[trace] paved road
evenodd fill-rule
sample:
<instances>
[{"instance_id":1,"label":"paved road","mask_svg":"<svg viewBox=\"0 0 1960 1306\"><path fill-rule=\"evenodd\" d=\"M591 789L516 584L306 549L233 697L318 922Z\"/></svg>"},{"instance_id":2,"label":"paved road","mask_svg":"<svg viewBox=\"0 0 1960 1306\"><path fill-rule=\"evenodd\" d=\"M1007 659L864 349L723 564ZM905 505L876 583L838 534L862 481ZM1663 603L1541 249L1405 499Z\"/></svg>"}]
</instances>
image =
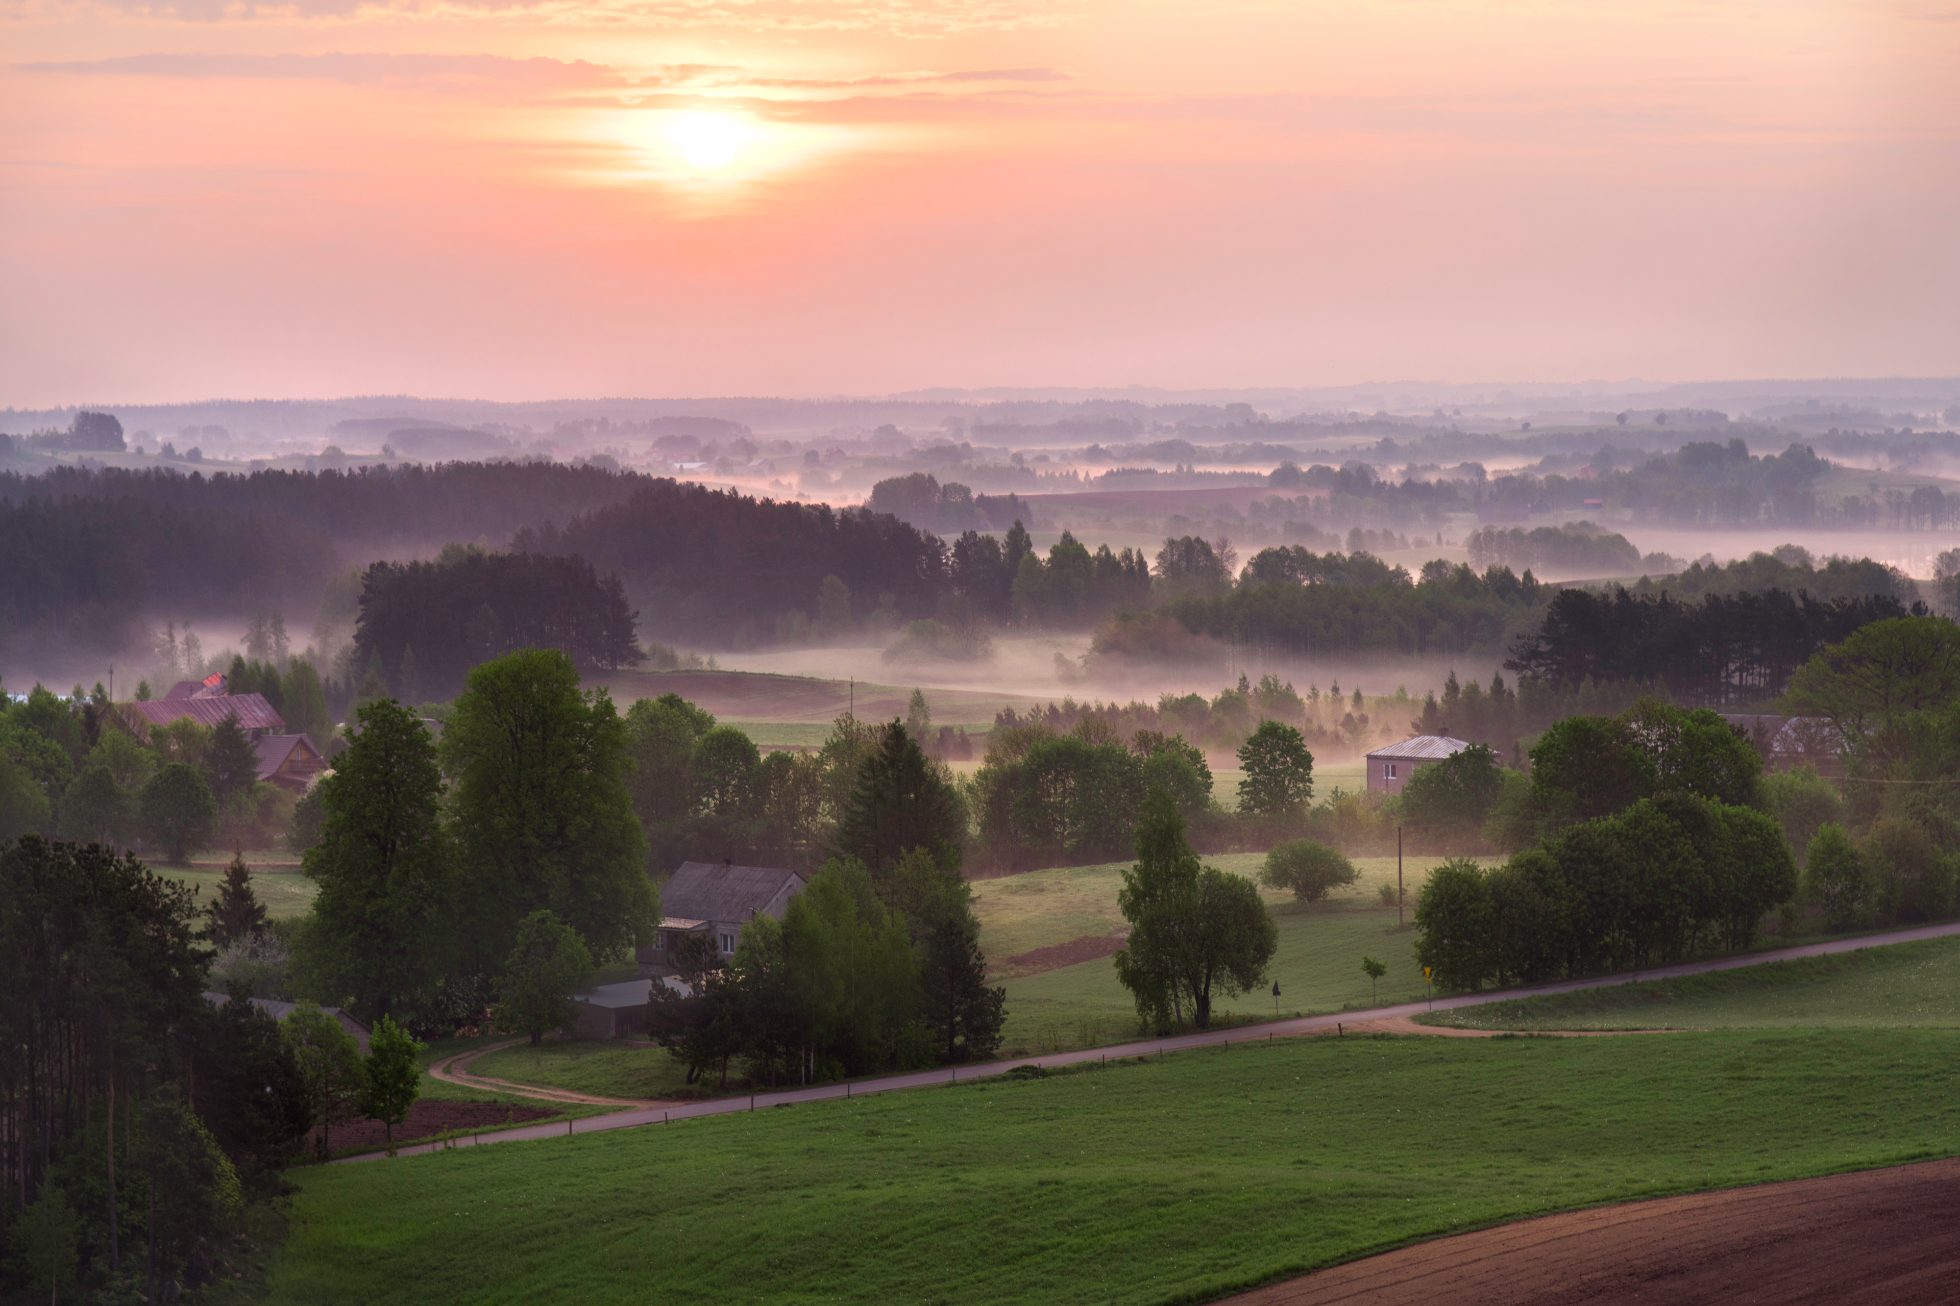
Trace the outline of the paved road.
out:
<instances>
[{"instance_id":1,"label":"paved road","mask_svg":"<svg viewBox=\"0 0 1960 1306\"><path fill-rule=\"evenodd\" d=\"M1601 988L1750 967L1788 959L1828 955L1912 941L1960 935L1960 922L1956 922L1653 968L1635 972L1480 993L1232 1027L1086 1049L736 1097L712 1099L664 1108L653 1107L627 1110L550 1125L527 1126L399 1149L402 1155L487 1144L525 1141L666 1123L679 1120L911 1089L1000 1076L1022 1066L1056 1068L1243 1042L1316 1033L1346 1025L1526 997ZM335 1165L375 1160L380 1154L369 1154L335 1161Z\"/></svg>"}]
</instances>

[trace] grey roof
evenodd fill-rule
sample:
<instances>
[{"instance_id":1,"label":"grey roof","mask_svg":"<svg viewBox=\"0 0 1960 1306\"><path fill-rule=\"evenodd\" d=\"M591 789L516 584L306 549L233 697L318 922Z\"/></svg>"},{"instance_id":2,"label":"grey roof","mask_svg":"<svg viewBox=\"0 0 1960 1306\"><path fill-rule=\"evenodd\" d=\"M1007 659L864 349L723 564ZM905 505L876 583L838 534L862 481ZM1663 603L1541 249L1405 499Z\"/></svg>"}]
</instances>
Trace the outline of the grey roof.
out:
<instances>
[{"instance_id":1,"label":"grey roof","mask_svg":"<svg viewBox=\"0 0 1960 1306\"><path fill-rule=\"evenodd\" d=\"M792 870L734 865L727 863L685 862L659 890L662 914L680 919L725 922L742 922L763 910L791 881L800 885L802 877Z\"/></svg>"},{"instance_id":2,"label":"grey roof","mask_svg":"<svg viewBox=\"0 0 1960 1306\"><path fill-rule=\"evenodd\" d=\"M595 1007L607 1009L621 1009L647 1006L651 999L651 990L654 980L644 978L601 985L573 996L575 1001ZM677 978L669 976L657 981L682 996L690 996L689 987Z\"/></svg>"},{"instance_id":3,"label":"grey roof","mask_svg":"<svg viewBox=\"0 0 1960 1306\"><path fill-rule=\"evenodd\" d=\"M1412 759L1445 759L1474 746L1469 742L1449 736L1419 735L1370 751L1367 758Z\"/></svg>"},{"instance_id":4,"label":"grey roof","mask_svg":"<svg viewBox=\"0 0 1960 1306\"><path fill-rule=\"evenodd\" d=\"M323 1006L318 1009L348 1030L365 1049L369 1028L341 1008L333 1006ZM255 997L250 999L251 1003L277 1021L283 1021L296 1010L298 1004L288 1001ZM230 1001L229 996L224 992L208 991L201 996L213 1006L224 1006Z\"/></svg>"},{"instance_id":5,"label":"grey roof","mask_svg":"<svg viewBox=\"0 0 1960 1306\"><path fill-rule=\"evenodd\" d=\"M318 754L305 734L265 735L253 742L258 765L257 778L261 781L265 781L282 767L297 749L303 748L317 758Z\"/></svg>"}]
</instances>

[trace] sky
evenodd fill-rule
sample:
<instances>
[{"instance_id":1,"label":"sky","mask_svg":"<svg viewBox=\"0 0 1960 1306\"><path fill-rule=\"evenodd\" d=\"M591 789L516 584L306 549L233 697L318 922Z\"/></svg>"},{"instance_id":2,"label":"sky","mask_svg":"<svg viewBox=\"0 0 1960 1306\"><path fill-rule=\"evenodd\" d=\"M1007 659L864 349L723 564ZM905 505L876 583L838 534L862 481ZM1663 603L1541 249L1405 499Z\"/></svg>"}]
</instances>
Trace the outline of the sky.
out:
<instances>
[{"instance_id":1,"label":"sky","mask_svg":"<svg viewBox=\"0 0 1960 1306\"><path fill-rule=\"evenodd\" d=\"M881 393L927 386L1299 386L1364 382L1930 375L1960 370L1960 0L284 0L0 0L0 406L398 393L513 399L578 396Z\"/></svg>"}]
</instances>

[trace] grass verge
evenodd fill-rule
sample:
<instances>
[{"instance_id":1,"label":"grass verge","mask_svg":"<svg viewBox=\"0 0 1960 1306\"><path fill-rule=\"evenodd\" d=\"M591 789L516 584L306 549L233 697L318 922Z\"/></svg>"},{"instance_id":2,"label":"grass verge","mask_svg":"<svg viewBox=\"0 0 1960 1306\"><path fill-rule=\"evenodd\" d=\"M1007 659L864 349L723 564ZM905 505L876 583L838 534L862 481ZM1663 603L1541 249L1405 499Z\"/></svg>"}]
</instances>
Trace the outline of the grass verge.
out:
<instances>
[{"instance_id":1,"label":"grass verge","mask_svg":"<svg viewBox=\"0 0 1960 1306\"><path fill-rule=\"evenodd\" d=\"M1428 1022L1456 1027L1523 1031L1652 1028L1687 1029L1744 1028L1960 1028L1960 938L1906 943L1682 978L1503 1002L1435 1014Z\"/></svg>"}]
</instances>

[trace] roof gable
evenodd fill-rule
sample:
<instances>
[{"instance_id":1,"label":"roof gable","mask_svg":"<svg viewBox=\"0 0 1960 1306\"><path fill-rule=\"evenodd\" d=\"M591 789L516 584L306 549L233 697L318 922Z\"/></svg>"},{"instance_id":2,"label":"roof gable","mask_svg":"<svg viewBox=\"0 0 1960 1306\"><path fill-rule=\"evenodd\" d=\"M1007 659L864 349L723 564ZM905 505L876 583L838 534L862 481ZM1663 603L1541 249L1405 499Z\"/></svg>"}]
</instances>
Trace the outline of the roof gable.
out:
<instances>
[{"instance_id":1,"label":"roof gable","mask_svg":"<svg viewBox=\"0 0 1960 1306\"><path fill-rule=\"evenodd\" d=\"M1419 735L1370 751L1367 758L1378 758L1420 760L1438 760L1445 759L1474 746L1470 742L1447 736Z\"/></svg>"},{"instance_id":2,"label":"roof gable","mask_svg":"<svg viewBox=\"0 0 1960 1306\"><path fill-rule=\"evenodd\" d=\"M661 888L661 909L664 916L705 921L740 922L762 912L787 888L800 889L803 882L800 874L787 869L743 866L726 863L684 862Z\"/></svg>"},{"instance_id":3,"label":"roof gable","mask_svg":"<svg viewBox=\"0 0 1960 1306\"><path fill-rule=\"evenodd\" d=\"M119 705L119 709L137 730L166 725L187 717L208 728L215 727L227 718L235 718L243 730L284 732L285 720L262 694L254 692L132 702Z\"/></svg>"}]
</instances>

